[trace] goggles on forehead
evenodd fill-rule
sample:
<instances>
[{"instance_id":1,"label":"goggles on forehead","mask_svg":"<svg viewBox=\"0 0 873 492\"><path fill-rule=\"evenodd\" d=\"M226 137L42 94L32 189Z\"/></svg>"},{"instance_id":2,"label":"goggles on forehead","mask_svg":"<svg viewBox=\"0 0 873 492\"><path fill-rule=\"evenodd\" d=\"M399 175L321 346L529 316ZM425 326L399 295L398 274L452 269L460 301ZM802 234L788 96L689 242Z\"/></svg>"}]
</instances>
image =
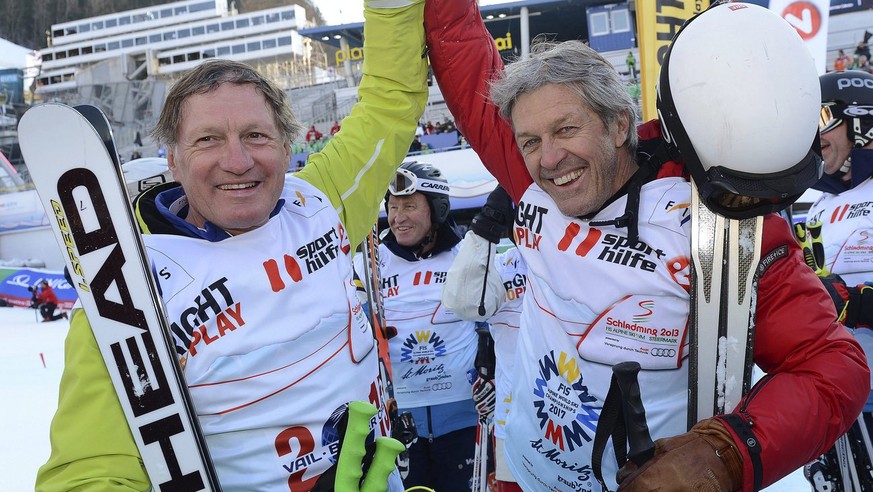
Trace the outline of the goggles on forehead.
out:
<instances>
[{"instance_id":1,"label":"goggles on forehead","mask_svg":"<svg viewBox=\"0 0 873 492\"><path fill-rule=\"evenodd\" d=\"M819 127L821 135L832 130L838 126L842 121L841 119L837 118L833 110L835 106L831 105L821 105Z\"/></svg>"},{"instance_id":2,"label":"goggles on forehead","mask_svg":"<svg viewBox=\"0 0 873 492\"><path fill-rule=\"evenodd\" d=\"M402 168L398 168L395 173L394 179L389 183L388 189L390 194L396 196L405 196L410 195L418 191L449 195L449 187L446 183L439 181L420 178L410 170Z\"/></svg>"}]
</instances>

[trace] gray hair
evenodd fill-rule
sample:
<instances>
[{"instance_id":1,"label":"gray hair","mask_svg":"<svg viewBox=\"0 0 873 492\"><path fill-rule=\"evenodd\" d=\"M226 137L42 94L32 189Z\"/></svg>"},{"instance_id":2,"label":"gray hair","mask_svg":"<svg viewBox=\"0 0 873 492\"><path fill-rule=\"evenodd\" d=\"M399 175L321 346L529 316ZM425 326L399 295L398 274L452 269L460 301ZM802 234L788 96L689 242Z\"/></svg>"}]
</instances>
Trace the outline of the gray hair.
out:
<instances>
[{"instance_id":1,"label":"gray hair","mask_svg":"<svg viewBox=\"0 0 873 492\"><path fill-rule=\"evenodd\" d=\"M273 112L276 123L287 142L292 142L300 133L303 127L293 114L286 93L247 64L221 59L212 59L204 62L189 72L173 85L167 96L157 124L151 133L152 137L160 144L169 146L176 143L176 131L181 120L182 109L186 98L196 94L206 94L215 90L223 83L240 84L252 84L262 93Z\"/></svg>"},{"instance_id":2,"label":"gray hair","mask_svg":"<svg viewBox=\"0 0 873 492\"><path fill-rule=\"evenodd\" d=\"M575 92L601 119L608 129L625 116L629 122L628 137L624 145L632 154L636 152L638 138L635 126L637 118L637 107L628 93L615 68L598 53L580 41L555 42L537 38L531 48L530 57L508 64L503 71L490 85L490 97L497 106L502 117L511 122L511 111L521 95L549 84L562 84Z\"/></svg>"}]
</instances>

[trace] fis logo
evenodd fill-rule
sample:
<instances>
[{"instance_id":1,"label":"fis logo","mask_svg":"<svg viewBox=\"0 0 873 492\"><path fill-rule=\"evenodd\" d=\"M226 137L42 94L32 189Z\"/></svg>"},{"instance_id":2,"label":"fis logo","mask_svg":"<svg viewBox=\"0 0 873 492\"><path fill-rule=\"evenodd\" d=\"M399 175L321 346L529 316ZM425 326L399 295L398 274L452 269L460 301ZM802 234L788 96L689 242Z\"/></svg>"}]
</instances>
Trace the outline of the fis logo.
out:
<instances>
[{"instance_id":1,"label":"fis logo","mask_svg":"<svg viewBox=\"0 0 873 492\"><path fill-rule=\"evenodd\" d=\"M556 355L553 350L539 360L540 373L534 382L533 394L535 398L533 402L543 435L544 441L549 441L560 452L573 451L593 439L602 405L598 403L596 398L590 395L587 386L583 384L583 379L575 358L563 352Z\"/></svg>"},{"instance_id":2,"label":"fis logo","mask_svg":"<svg viewBox=\"0 0 873 492\"><path fill-rule=\"evenodd\" d=\"M401 362L412 362L416 364L428 364L437 358L445 355L446 351L446 346L444 341L435 333L429 330L421 330L409 335L403 343L401 350Z\"/></svg>"},{"instance_id":3,"label":"fis logo","mask_svg":"<svg viewBox=\"0 0 873 492\"><path fill-rule=\"evenodd\" d=\"M680 221L680 226L683 226L691 220L690 206L690 202L677 203L671 200L667 202L665 206L665 210L668 214L673 213L679 213L681 218Z\"/></svg>"}]
</instances>

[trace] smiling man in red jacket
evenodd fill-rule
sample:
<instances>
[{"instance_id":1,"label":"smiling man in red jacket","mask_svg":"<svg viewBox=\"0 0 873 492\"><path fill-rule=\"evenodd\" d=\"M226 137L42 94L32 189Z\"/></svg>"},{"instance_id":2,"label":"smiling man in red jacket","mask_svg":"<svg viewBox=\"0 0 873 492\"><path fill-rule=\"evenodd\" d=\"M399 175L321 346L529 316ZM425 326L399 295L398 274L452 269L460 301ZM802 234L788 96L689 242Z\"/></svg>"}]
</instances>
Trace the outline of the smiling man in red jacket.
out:
<instances>
[{"instance_id":1,"label":"smiling man in red jacket","mask_svg":"<svg viewBox=\"0 0 873 492\"><path fill-rule=\"evenodd\" d=\"M610 340L610 330L635 320L634 305L650 300L667 307L651 322L683 331L689 310L690 217L688 206L692 194L683 165L667 153L657 120L634 128L636 108L611 64L579 41L532 48L531 59L504 67L474 0L430 0L426 5L425 20L432 67L459 129L518 206L514 234L529 271L513 378L512 404L507 421L506 459L522 490L602 490L592 474L592 443L614 364L628 358L628 340ZM826 450L858 415L869 391L869 373L862 351L840 323L823 287L805 263L785 222L771 213L764 220L762 256L772 259L759 272L753 359L767 374L729 414L703 420L686 433L688 372L687 337L675 336L674 357L643 359L640 384L652 437L657 439L654 458L633 474L627 468L616 478L617 464L609 449L604 458L604 477L610 490L619 482L622 490L756 490L771 484ZM726 121L733 115L745 116L752 129L766 113L791 118L797 105L781 96L800 97L801 93L773 83L749 85L742 65L737 65L725 91L709 93L692 106L713 111L706 140L694 149L700 153L708 142L718 142L731 152L746 150L738 132L746 127ZM802 137L788 135L782 140L809 157L814 131ZM742 103L751 91L772 91L774 105L752 106ZM773 138L766 155L791 160ZM791 125L773 125L750 137L766 137ZM767 48L766 41L740 28L736 31ZM700 44L717 51L719 42ZM804 171L816 171L814 159ZM732 96L733 105L717 97ZM810 88L818 85L813 72Z\"/></svg>"}]
</instances>

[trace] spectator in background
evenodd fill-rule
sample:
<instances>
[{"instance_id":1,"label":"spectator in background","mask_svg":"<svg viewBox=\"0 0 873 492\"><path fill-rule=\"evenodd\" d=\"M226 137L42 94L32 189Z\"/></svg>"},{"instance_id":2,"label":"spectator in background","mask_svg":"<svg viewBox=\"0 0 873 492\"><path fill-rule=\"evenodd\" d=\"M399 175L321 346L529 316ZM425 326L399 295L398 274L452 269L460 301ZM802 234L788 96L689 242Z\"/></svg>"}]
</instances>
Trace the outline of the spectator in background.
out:
<instances>
[{"instance_id":1,"label":"spectator in background","mask_svg":"<svg viewBox=\"0 0 873 492\"><path fill-rule=\"evenodd\" d=\"M339 122L335 120L329 132L331 136L335 135L336 133L340 131L341 127Z\"/></svg>"},{"instance_id":2,"label":"spectator in background","mask_svg":"<svg viewBox=\"0 0 873 492\"><path fill-rule=\"evenodd\" d=\"M632 51L629 51L626 60L626 64L629 72L632 78L636 81L636 59Z\"/></svg>"},{"instance_id":3,"label":"spectator in background","mask_svg":"<svg viewBox=\"0 0 873 492\"><path fill-rule=\"evenodd\" d=\"M866 41L867 40L863 40L858 43L854 52L855 63L858 68L861 64L861 58L864 57L869 60L871 56L871 53Z\"/></svg>"},{"instance_id":4,"label":"spectator in background","mask_svg":"<svg viewBox=\"0 0 873 492\"><path fill-rule=\"evenodd\" d=\"M35 293L40 313L43 318L43 322L46 322L58 320L62 318L67 319L68 317L65 311L60 314L54 314L58 306L58 298L49 284L46 280L42 280L39 284L39 288Z\"/></svg>"},{"instance_id":5,"label":"spectator in background","mask_svg":"<svg viewBox=\"0 0 873 492\"><path fill-rule=\"evenodd\" d=\"M868 73L873 73L873 66L871 66L868 56L861 55L858 60L858 64L857 69Z\"/></svg>"},{"instance_id":6,"label":"spectator in background","mask_svg":"<svg viewBox=\"0 0 873 492\"><path fill-rule=\"evenodd\" d=\"M314 124L310 126L310 127L305 136L305 142L310 143L320 140L322 138L323 134L317 130Z\"/></svg>"},{"instance_id":7,"label":"spectator in background","mask_svg":"<svg viewBox=\"0 0 873 492\"><path fill-rule=\"evenodd\" d=\"M848 69L851 63L851 59L844 53L844 50L840 49L836 58L834 61L834 71L844 71Z\"/></svg>"},{"instance_id":8,"label":"spectator in background","mask_svg":"<svg viewBox=\"0 0 873 492\"><path fill-rule=\"evenodd\" d=\"M445 133L449 133L457 130L457 129L453 120L446 117L443 123L442 127L442 131Z\"/></svg>"},{"instance_id":9,"label":"spectator in background","mask_svg":"<svg viewBox=\"0 0 873 492\"><path fill-rule=\"evenodd\" d=\"M635 104L639 104L641 96L641 89L640 84L636 81L632 81L626 85L627 91L630 96Z\"/></svg>"},{"instance_id":10,"label":"spectator in background","mask_svg":"<svg viewBox=\"0 0 873 492\"><path fill-rule=\"evenodd\" d=\"M410 411L419 437L409 448L409 474L404 480L405 487L426 486L442 492L470 490L478 414L473 401L472 386L475 377L474 360L477 349L475 322L462 320L441 306L441 297L445 278L456 257L461 239L450 213L449 186L441 171L432 165L413 161L402 164L389 187L385 202L390 231L379 246L380 282L387 325L397 328L397 335L389 340L390 359L394 376L395 396L400 413ZM361 278L363 254L355 257L356 270Z\"/></svg>"},{"instance_id":11,"label":"spectator in background","mask_svg":"<svg viewBox=\"0 0 873 492\"><path fill-rule=\"evenodd\" d=\"M812 188L823 192L808 210L806 222L807 231L819 226L822 243L821 255L812 254L815 269L831 295L841 322L856 338L864 349L870 366L873 361L873 289L873 251L864 245L873 226L870 197L873 193L873 117L866 110L873 102L873 75L849 71L843 73L829 73L820 77L822 101L820 132L825 175ZM855 469L859 471L861 490L870 490L873 480L869 472L873 460L867 448L873 426L873 393L870 393L861 415L846 435L844 442L850 447ZM836 447L804 468L804 475L820 490L839 488L839 483L851 479L851 472L843 472ZM849 205L859 213L844 213Z\"/></svg>"},{"instance_id":12,"label":"spectator in background","mask_svg":"<svg viewBox=\"0 0 873 492\"><path fill-rule=\"evenodd\" d=\"M481 211L474 217L453 264L447 274L442 299L444 307L462 319L487 323L494 342L496 364L493 384L496 388L496 412L494 416L495 460L495 473L498 484L495 492L517 490L514 479L507 467L504 454L505 426L511 401L511 380L519 329L522 300L526 289L527 266L516 247L497 254L497 246L504 237L512 238L512 229L515 216L513 203L504 189L498 185L489 195ZM480 380L473 387L477 411L495 410L484 406L482 388L485 383Z\"/></svg>"},{"instance_id":13,"label":"spectator in background","mask_svg":"<svg viewBox=\"0 0 873 492\"><path fill-rule=\"evenodd\" d=\"M416 134L413 141L410 146L409 153L419 153L422 151L422 147L421 136L417 134Z\"/></svg>"},{"instance_id":14,"label":"spectator in background","mask_svg":"<svg viewBox=\"0 0 873 492\"><path fill-rule=\"evenodd\" d=\"M428 121L426 124L424 129L426 134L430 135L436 133L436 129L432 122Z\"/></svg>"}]
</instances>

